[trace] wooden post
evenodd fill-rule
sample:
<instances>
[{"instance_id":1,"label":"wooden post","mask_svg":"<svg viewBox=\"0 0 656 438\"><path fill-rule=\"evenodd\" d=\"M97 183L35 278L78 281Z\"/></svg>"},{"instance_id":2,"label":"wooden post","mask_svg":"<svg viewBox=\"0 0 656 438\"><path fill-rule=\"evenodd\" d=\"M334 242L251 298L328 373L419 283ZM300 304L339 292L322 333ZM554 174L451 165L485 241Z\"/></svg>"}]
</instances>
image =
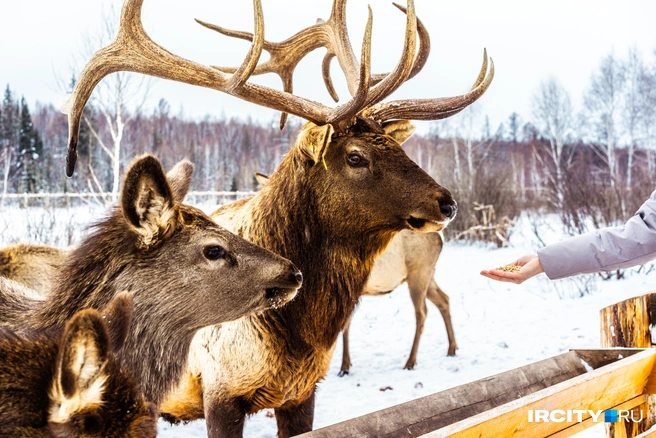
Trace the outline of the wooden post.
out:
<instances>
[{"instance_id":1,"label":"wooden post","mask_svg":"<svg viewBox=\"0 0 656 438\"><path fill-rule=\"evenodd\" d=\"M604 308L600 312L601 328L601 348L607 348L625 347L630 348L652 348L651 326L656 320L656 292L629 299ZM606 434L608 438L635 437L647 430L656 423L656 396L649 396L647 403L634 408L634 418L639 418L642 412L643 422L624 421L606 424Z\"/></svg>"}]
</instances>

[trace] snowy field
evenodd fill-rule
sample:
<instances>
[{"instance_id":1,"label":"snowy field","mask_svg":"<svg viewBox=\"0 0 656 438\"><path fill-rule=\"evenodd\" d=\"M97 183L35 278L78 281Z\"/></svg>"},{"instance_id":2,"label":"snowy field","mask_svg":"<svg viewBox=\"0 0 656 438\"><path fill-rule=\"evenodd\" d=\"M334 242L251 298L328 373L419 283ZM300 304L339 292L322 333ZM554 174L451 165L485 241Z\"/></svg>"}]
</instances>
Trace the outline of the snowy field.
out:
<instances>
[{"instance_id":1,"label":"snowy field","mask_svg":"<svg viewBox=\"0 0 656 438\"><path fill-rule=\"evenodd\" d=\"M351 328L351 374L342 378L337 376L341 360L341 338L336 348L330 371L317 390L315 428L319 428L524 365L577 348L599 348L599 310L607 305L654 290L656 274L628 273L626 279L606 281L594 276L587 284L589 293L581 297L578 291L582 279L550 282L543 275L520 286L488 280L478 274L481 269L499 266L538 248L525 217L521 219L511 239L511 247L501 249L461 243L447 243L436 267L436 281L451 298L451 311L458 348L457 357L447 357L447 338L440 314L431 303L419 349L417 367L411 371L402 369L410 350L415 328L414 310L405 284L389 295L378 297L364 297L356 311ZM29 235L23 209L5 209L0 212L0 245L22 241ZM51 229L79 233L87 222L99 218L102 210L75 209L54 214ZM245 437L275 437L276 425L271 412L260 412L247 420ZM160 421L160 437L206 437L204 422L200 421L183 426L171 426ZM545 221L543 239L548 243L563 237L551 221ZM579 435L589 437L602 437L603 428L601 424ZM66 233L54 243L61 245L69 244ZM32 223L38 224L40 220L31 218ZM80 234L74 234L74 242Z\"/></svg>"}]
</instances>

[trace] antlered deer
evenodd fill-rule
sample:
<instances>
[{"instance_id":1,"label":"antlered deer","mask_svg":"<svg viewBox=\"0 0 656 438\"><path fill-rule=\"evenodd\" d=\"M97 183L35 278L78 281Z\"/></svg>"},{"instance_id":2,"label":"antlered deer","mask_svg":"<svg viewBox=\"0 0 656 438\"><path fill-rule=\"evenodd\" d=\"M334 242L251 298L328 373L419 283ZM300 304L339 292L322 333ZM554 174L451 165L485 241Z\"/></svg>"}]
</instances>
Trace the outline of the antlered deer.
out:
<instances>
[{"instance_id":1,"label":"antlered deer","mask_svg":"<svg viewBox=\"0 0 656 438\"><path fill-rule=\"evenodd\" d=\"M68 172L72 174L81 112L95 84L111 71L128 70L210 88L310 120L266 187L249 200L230 206L230 228L240 235L295 262L304 271L304 285L297 298L284 307L200 331L194 339L187 372L178 389L159 407L170 418L189 420L205 416L210 436L241 436L245 415L266 408L275 408L279 436L286 438L312 429L316 385L326 374L337 336L348 319L364 287L375 260L396 233L404 229L439 232L456 214L456 204L448 190L443 188L407 157L400 145L413 133L412 119L434 120L456 114L483 94L493 78L493 66L488 70L487 56L472 90L461 96L439 99L416 99L381 102L422 68L429 49L427 34L415 16L413 0L408 0L405 44L400 63L389 75L370 75L371 12L366 28L360 64L350 46L345 23L345 0L335 0L331 18L302 31L282 43L265 42L260 1L255 0L255 34L229 31L209 25L218 31L254 41L246 59L238 69L209 68L176 56L154 43L143 30L140 13L143 0L126 0L122 10L121 29L114 42L94 55L79 78L70 101ZM329 51L324 65L324 78L329 85L328 68L331 57L337 57L353 96L348 103L333 109L307 99L247 82L252 72L274 71L282 76L286 90L291 91L291 72L300 59L319 46ZM257 66L263 47L272 54L270 62ZM219 222L223 212L220 208L213 216ZM422 43L416 51L418 29Z\"/></svg>"},{"instance_id":2,"label":"antlered deer","mask_svg":"<svg viewBox=\"0 0 656 438\"><path fill-rule=\"evenodd\" d=\"M391 292L403 283L407 283L415 310L416 322L416 330L410 354L404 368L413 369L416 364L418 347L427 313L426 302L427 298L437 306L444 321L449 342L447 356L454 356L457 348L450 313L449 298L434 281L434 270L443 246L443 238L441 233L421 233L410 230L403 230L396 235L375 262L362 295L383 295ZM349 347L349 335L351 319L349 319L342 331L343 342L342 363L339 374L340 378L349 373L351 365ZM255 177L262 187L268 183L268 176L255 172ZM226 206L222 208L222 223L228 223L230 207ZM233 211L240 210L238 205Z\"/></svg>"},{"instance_id":3,"label":"antlered deer","mask_svg":"<svg viewBox=\"0 0 656 438\"><path fill-rule=\"evenodd\" d=\"M7 329L0 329L0 436L7 438L32 437L50 437L147 438L154 437L157 433L155 408L146 402L136 380L116 359L115 352L121 349L132 320L132 297L125 292L116 296L102 313L92 309L80 310L67 322L63 333L17 334Z\"/></svg>"},{"instance_id":4,"label":"antlered deer","mask_svg":"<svg viewBox=\"0 0 656 438\"><path fill-rule=\"evenodd\" d=\"M128 171L122 187L121 204L109 217L96 225L96 229L66 259L46 300L34 301L12 291L10 281L0 281L0 313L0 323L19 331L27 327L42 331L61 327L78 311L85 308L103 308L119 291L128 290L134 295L134 319L124 347L117 355L139 379L148 401L159 403L174 383L180 379L186 363L190 343L196 331L203 327L239 318L245 315L282 305L294 297L301 280L300 272L292 263L223 229L198 209L179 203L185 193L174 194L158 160L152 156L145 156L135 161Z\"/></svg>"}]
</instances>

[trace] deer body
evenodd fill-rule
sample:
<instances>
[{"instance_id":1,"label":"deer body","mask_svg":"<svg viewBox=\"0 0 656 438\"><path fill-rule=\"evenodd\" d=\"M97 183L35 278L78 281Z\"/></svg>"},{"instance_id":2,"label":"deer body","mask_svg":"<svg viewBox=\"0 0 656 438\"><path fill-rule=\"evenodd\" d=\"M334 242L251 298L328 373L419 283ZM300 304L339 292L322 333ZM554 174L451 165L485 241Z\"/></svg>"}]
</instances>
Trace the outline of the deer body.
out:
<instances>
[{"instance_id":1,"label":"deer body","mask_svg":"<svg viewBox=\"0 0 656 438\"><path fill-rule=\"evenodd\" d=\"M0 249L0 277L4 277L17 282L25 286L38 292L44 292L49 289L57 272L58 268L64 261L67 254L65 250L53 247L42 245L31 245L19 244Z\"/></svg>"},{"instance_id":2,"label":"deer body","mask_svg":"<svg viewBox=\"0 0 656 438\"><path fill-rule=\"evenodd\" d=\"M457 348L450 315L449 298L437 285L434 278L434 269L442 249L443 241L441 233L419 233L409 230L404 230L395 236L382 254L377 258L368 281L362 294L375 296L389 293L406 281L415 310L416 322L416 329L410 355L404 367L406 369L413 369L416 363L417 352L427 312L426 299L434 303L438 308L444 320L449 341L447 355L454 355ZM343 340L342 363L339 375L344 376L350 372L349 332L350 324L350 319L343 329Z\"/></svg>"},{"instance_id":3,"label":"deer body","mask_svg":"<svg viewBox=\"0 0 656 438\"><path fill-rule=\"evenodd\" d=\"M158 404L183 371L191 341L196 331L206 326L239 318L245 315L283 304L294 296L299 285L300 273L289 261L242 239L220 227L198 209L177 202L185 195L173 193L158 161L153 156L147 156L133 163L124 183L120 208L105 220L71 254L62 266L53 289L45 301L11 300L17 296L6 286L0 290L0 312L3 324L17 330L30 327L38 331L57 330L81 308L104 308L119 291L128 290L134 295L134 321L119 357L135 374L142 383L147 399Z\"/></svg>"}]
</instances>

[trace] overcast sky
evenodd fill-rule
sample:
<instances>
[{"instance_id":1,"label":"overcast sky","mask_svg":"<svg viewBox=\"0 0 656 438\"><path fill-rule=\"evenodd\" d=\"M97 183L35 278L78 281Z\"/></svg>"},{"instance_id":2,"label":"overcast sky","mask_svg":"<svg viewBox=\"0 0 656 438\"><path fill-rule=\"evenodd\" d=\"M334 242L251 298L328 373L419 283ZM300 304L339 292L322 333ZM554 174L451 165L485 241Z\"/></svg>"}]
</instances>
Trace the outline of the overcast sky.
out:
<instances>
[{"instance_id":1,"label":"overcast sky","mask_svg":"<svg viewBox=\"0 0 656 438\"><path fill-rule=\"evenodd\" d=\"M430 32L432 48L428 63L422 72L395 93L392 98L449 96L467 91L478 73L484 46L495 61L496 76L489 90L481 99L481 113L489 115L494 129L514 111L529 118L531 98L540 82L552 75L557 77L571 94L575 105L579 104L591 74L606 54L612 52L623 58L633 46L651 62L656 44L656 2L652 0L549 0L415 0L417 14ZM0 16L0 86L8 84L32 104L37 100L60 104L64 96L57 86L57 78L70 78L72 67L81 70L84 40L99 33L103 10L113 3L120 9L121 1L103 0L3 0ZM143 16L146 30L155 41L174 53L204 64L237 65L249 49L248 43L219 35L196 24L194 18L240 30L253 31L252 2L231 0L145 0ZM359 49L366 19L367 3L372 5L374 19L372 54L373 71L389 71L396 64L402 48L405 17L387 0L349 0L347 10L349 32L356 54ZM153 83L150 95L151 105L165 97L176 114L182 107L186 116L219 115L250 117L263 121L277 120L277 113L214 91L158 80ZM321 18L328 19L332 0L263 0L267 40L280 41ZM334 106L323 85L320 65L325 50L319 49L302 61L295 75L295 93ZM333 62L333 78L343 102L349 97L337 64ZM263 84L280 88L278 77L270 75L256 80Z\"/></svg>"}]
</instances>

